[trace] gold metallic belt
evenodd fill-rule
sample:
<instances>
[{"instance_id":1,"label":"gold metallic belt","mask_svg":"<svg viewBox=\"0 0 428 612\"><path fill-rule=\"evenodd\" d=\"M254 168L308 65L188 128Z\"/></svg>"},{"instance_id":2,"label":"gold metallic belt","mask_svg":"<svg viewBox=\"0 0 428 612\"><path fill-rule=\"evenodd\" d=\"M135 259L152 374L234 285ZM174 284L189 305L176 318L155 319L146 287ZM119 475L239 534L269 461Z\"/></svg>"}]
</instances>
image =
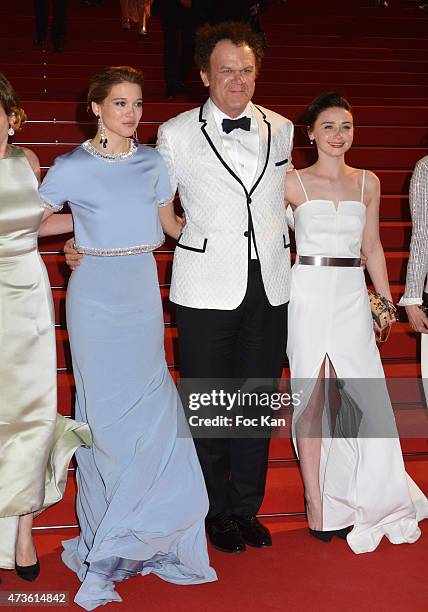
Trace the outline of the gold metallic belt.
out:
<instances>
[{"instance_id":1,"label":"gold metallic belt","mask_svg":"<svg viewBox=\"0 0 428 612\"><path fill-rule=\"evenodd\" d=\"M361 263L360 258L345 258L337 257L315 256L304 256L298 255L298 264L306 265L321 266L344 267L360 267Z\"/></svg>"}]
</instances>

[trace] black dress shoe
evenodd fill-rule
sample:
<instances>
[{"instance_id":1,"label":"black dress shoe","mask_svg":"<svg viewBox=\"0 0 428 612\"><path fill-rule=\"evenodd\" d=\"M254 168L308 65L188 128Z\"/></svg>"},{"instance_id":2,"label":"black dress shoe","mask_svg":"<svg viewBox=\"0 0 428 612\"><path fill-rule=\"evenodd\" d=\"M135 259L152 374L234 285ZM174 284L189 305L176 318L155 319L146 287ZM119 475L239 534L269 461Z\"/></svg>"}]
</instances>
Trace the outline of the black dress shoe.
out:
<instances>
[{"instance_id":1,"label":"black dress shoe","mask_svg":"<svg viewBox=\"0 0 428 612\"><path fill-rule=\"evenodd\" d=\"M243 541L239 530L234 520L230 516L222 515L217 516L208 520L206 524L206 527L209 539L212 545L217 549L223 552L234 553L240 553L245 551L245 545Z\"/></svg>"},{"instance_id":2,"label":"black dress shoe","mask_svg":"<svg viewBox=\"0 0 428 612\"><path fill-rule=\"evenodd\" d=\"M235 520L244 542L250 546L255 547L268 547L272 545L271 535L268 529L258 520L256 516L234 516L234 520Z\"/></svg>"},{"instance_id":3,"label":"black dress shoe","mask_svg":"<svg viewBox=\"0 0 428 612\"><path fill-rule=\"evenodd\" d=\"M21 566L15 563L15 569L16 573L21 579L32 582L37 578L40 572L40 566L38 558L37 559L35 564L28 566Z\"/></svg>"},{"instance_id":4,"label":"black dress shoe","mask_svg":"<svg viewBox=\"0 0 428 612\"><path fill-rule=\"evenodd\" d=\"M328 531L321 531L315 530L308 528L310 534L314 537L320 540L325 542L329 542L332 540L333 536L341 539L346 540L348 534L352 529L352 525L341 529Z\"/></svg>"},{"instance_id":5,"label":"black dress shoe","mask_svg":"<svg viewBox=\"0 0 428 612\"><path fill-rule=\"evenodd\" d=\"M314 530L310 528L308 528L308 530L310 534L311 535L317 539L327 543L331 541L333 537L333 532L331 531L324 531Z\"/></svg>"},{"instance_id":6,"label":"black dress shoe","mask_svg":"<svg viewBox=\"0 0 428 612\"><path fill-rule=\"evenodd\" d=\"M332 531L332 533L334 536L344 540L348 539L347 538L348 533L352 530L353 526L349 526L344 528Z\"/></svg>"}]
</instances>

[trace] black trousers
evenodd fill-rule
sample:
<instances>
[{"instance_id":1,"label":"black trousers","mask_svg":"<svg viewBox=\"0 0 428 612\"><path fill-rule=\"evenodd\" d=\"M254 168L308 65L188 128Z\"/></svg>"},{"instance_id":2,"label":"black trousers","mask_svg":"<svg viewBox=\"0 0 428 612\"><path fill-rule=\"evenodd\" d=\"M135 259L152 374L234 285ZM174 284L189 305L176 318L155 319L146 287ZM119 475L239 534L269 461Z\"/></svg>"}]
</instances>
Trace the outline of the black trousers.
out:
<instances>
[{"instance_id":1,"label":"black trousers","mask_svg":"<svg viewBox=\"0 0 428 612\"><path fill-rule=\"evenodd\" d=\"M188 77L192 66L194 49L194 37L197 24L197 12L192 8L186 8L177 0L159 0L157 6L157 11L160 17L164 41L164 76L167 92L172 95L182 91L183 85Z\"/></svg>"},{"instance_id":2,"label":"black trousers","mask_svg":"<svg viewBox=\"0 0 428 612\"><path fill-rule=\"evenodd\" d=\"M51 34L52 42L57 43L61 42L65 36L66 32L66 6L67 0L51 0L52 8L52 30ZM36 25L36 36L39 41L43 41L47 39L49 12L49 0L33 0Z\"/></svg>"},{"instance_id":3,"label":"black trousers","mask_svg":"<svg viewBox=\"0 0 428 612\"><path fill-rule=\"evenodd\" d=\"M283 365L287 336L287 304L275 307L269 304L264 290L259 261L250 261L247 290L243 302L234 310L196 309L177 305L177 321L179 336L180 360L181 378L236 378L240 379L257 378L275 379L280 377ZM208 520L221 513L243 516L256 514L263 500L268 462L269 438L246 438L195 438L195 445L204 475L210 502Z\"/></svg>"}]
</instances>

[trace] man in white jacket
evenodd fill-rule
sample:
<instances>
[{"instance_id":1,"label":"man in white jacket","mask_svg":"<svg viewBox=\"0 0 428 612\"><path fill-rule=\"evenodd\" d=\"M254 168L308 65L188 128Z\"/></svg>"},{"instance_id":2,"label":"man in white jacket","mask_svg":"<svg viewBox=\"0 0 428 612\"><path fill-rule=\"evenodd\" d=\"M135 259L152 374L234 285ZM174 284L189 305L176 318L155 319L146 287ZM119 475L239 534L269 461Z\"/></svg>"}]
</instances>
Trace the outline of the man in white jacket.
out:
<instances>
[{"instance_id":1,"label":"man in white jacket","mask_svg":"<svg viewBox=\"0 0 428 612\"><path fill-rule=\"evenodd\" d=\"M289 120L251 102L263 52L261 40L245 24L225 23L202 28L196 40L196 57L203 83L209 90L209 98L203 106L181 114L159 127L157 148L167 164L173 191L178 190L186 218L186 224L175 251L170 298L176 304L180 354L180 374L183 379L207 378L220 379L279 378L282 370L287 334L287 304L289 297L290 255L288 230L284 202L285 171L291 166L293 126ZM246 544L258 547L271 546L270 532L255 518L264 495L270 437L259 438L194 438L211 502L206 524L211 542L219 549L228 552L243 552Z\"/></svg>"}]
</instances>

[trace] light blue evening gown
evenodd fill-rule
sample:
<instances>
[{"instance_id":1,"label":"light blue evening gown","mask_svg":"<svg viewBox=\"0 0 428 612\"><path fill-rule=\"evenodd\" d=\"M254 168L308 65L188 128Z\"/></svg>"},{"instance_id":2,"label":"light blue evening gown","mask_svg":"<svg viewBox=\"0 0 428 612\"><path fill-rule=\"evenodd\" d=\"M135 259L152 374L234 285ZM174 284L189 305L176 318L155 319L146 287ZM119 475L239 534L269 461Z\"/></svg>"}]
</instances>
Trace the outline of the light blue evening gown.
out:
<instances>
[{"instance_id":1,"label":"light blue evening gown","mask_svg":"<svg viewBox=\"0 0 428 612\"><path fill-rule=\"evenodd\" d=\"M215 572L209 565L204 525L208 502L204 481L191 437L177 437L177 431L186 427L181 403L165 362L163 315L155 261L151 251L162 243L163 237L156 208L171 199L170 183L162 160L150 147L132 145L128 154L110 158L100 155L88 141L70 153L58 158L43 182L41 195L47 207L58 211L67 200L73 213L76 245L85 255L70 280L67 295L67 318L76 387L76 419L90 423L94 447L77 451L78 513L81 535L64 543L63 561L83 581L74 601L89 611L109 601L122 601L114 588L114 582L138 574L154 573L165 580L178 584L195 584L217 580Z\"/></svg>"}]
</instances>

